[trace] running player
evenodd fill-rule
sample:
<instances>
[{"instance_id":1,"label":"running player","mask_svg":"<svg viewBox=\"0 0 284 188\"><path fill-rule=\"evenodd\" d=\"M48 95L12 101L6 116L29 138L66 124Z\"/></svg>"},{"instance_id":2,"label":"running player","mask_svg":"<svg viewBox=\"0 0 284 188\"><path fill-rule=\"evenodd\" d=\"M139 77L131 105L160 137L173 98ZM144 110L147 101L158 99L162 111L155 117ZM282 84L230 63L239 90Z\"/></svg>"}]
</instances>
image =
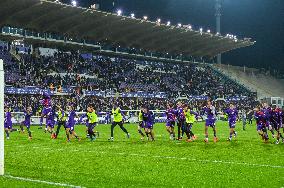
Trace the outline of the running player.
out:
<instances>
[{"instance_id":1,"label":"running player","mask_svg":"<svg viewBox=\"0 0 284 188\"><path fill-rule=\"evenodd\" d=\"M155 122L155 118L154 113L147 108L143 108L142 119L143 117L144 127L145 131L148 138L148 140L154 141L155 140L153 131L153 127Z\"/></svg>"},{"instance_id":2,"label":"running player","mask_svg":"<svg viewBox=\"0 0 284 188\"><path fill-rule=\"evenodd\" d=\"M174 129L176 116L175 118L175 112L172 108L172 106L173 105L169 104L167 106L166 114L165 112L167 120L166 124L166 128L168 132L170 135L170 139L173 140L175 139L175 134Z\"/></svg>"},{"instance_id":3,"label":"running player","mask_svg":"<svg viewBox=\"0 0 284 188\"><path fill-rule=\"evenodd\" d=\"M58 136L61 126L63 126L65 128L67 118L67 114L60 105L59 107L58 105L57 109L58 109L56 114L57 118L57 128L56 133L54 133L53 137L55 140Z\"/></svg>"},{"instance_id":4,"label":"running player","mask_svg":"<svg viewBox=\"0 0 284 188\"><path fill-rule=\"evenodd\" d=\"M43 95L43 101L42 99L41 103L43 106L42 112L40 120L40 125L39 129L42 129L43 118L46 117L47 117L47 115L52 109L51 99L49 94L45 93ZM45 130L46 132L47 130L47 124Z\"/></svg>"},{"instance_id":5,"label":"running player","mask_svg":"<svg viewBox=\"0 0 284 188\"><path fill-rule=\"evenodd\" d=\"M56 113L54 109L50 109L52 110L47 114L46 124L47 128L47 133L48 131L51 135L51 138L54 138L54 133L55 119Z\"/></svg>"},{"instance_id":6,"label":"running player","mask_svg":"<svg viewBox=\"0 0 284 188\"><path fill-rule=\"evenodd\" d=\"M78 117L75 112L73 106L68 106L68 114L66 126L65 125L66 130L67 142L70 142L70 134L76 138L77 138L79 142L80 140L80 139L78 135L76 133L74 129L75 123L76 123L75 118L76 117Z\"/></svg>"},{"instance_id":7,"label":"running player","mask_svg":"<svg viewBox=\"0 0 284 188\"><path fill-rule=\"evenodd\" d=\"M192 141L197 139L197 138L194 134L191 129L192 129L193 124L196 120L196 116L197 116L199 115L195 112L189 109L189 106L185 104L183 109L185 116L185 132L187 136L187 140L185 141L189 142L193 142Z\"/></svg>"},{"instance_id":8,"label":"running player","mask_svg":"<svg viewBox=\"0 0 284 188\"><path fill-rule=\"evenodd\" d=\"M275 138L274 128L272 127L271 122L272 114L272 110L270 106L266 103L263 103L262 108L262 110L265 116L266 122L266 126L268 130L272 133L272 137Z\"/></svg>"},{"instance_id":9,"label":"running player","mask_svg":"<svg viewBox=\"0 0 284 188\"><path fill-rule=\"evenodd\" d=\"M24 132L23 125L26 126L28 134L30 140L32 139L32 135L30 129L31 119L32 113L32 109L31 107L27 107L26 112L25 110L24 115L25 119L20 126L21 131Z\"/></svg>"},{"instance_id":10,"label":"running player","mask_svg":"<svg viewBox=\"0 0 284 188\"><path fill-rule=\"evenodd\" d=\"M94 141L96 139L96 135L93 130L97 125L98 123L98 117L94 108L94 105L93 104L89 104L87 108L87 112L88 124L88 133L91 141Z\"/></svg>"},{"instance_id":11,"label":"running player","mask_svg":"<svg viewBox=\"0 0 284 188\"><path fill-rule=\"evenodd\" d=\"M130 135L126 129L123 125L123 120L124 116L121 111L121 110L118 105L115 104L112 110L113 120L111 127L111 137L108 139L111 141L115 140L114 139L114 127L115 129L116 125L119 125L122 131L126 133L127 138L130 138Z\"/></svg>"},{"instance_id":12,"label":"running player","mask_svg":"<svg viewBox=\"0 0 284 188\"><path fill-rule=\"evenodd\" d=\"M145 129L144 124L143 117L143 113L145 108L141 107L141 108L138 115L138 123L139 121L138 128L138 132L141 136L141 140L143 140L145 136L145 135L142 130L143 130L144 127Z\"/></svg>"},{"instance_id":13,"label":"running player","mask_svg":"<svg viewBox=\"0 0 284 188\"><path fill-rule=\"evenodd\" d=\"M184 132L185 120L185 115L184 110L182 106L182 103L180 102L177 103L177 107L176 114L177 118L178 134L178 138L176 139L181 140L182 140L183 132ZM182 131L182 135L181 133Z\"/></svg>"},{"instance_id":14,"label":"running player","mask_svg":"<svg viewBox=\"0 0 284 188\"><path fill-rule=\"evenodd\" d=\"M238 111L234 105L234 104L231 103L229 108L224 111L227 115L228 113L228 120L230 131L229 138L226 140L231 141L232 139L232 135L237 136L237 132L235 130L236 123L238 115Z\"/></svg>"},{"instance_id":15,"label":"running player","mask_svg":"<svg viewBox=\"0 0 284 188\"><path fill-rule=\"evenodd\" d=\"M9 140L10 138L10 132L17 131L17 129L13 129L12 126L12 115L8 106L5 106L4 111L5 111L4 118L4 127L6 135L6 139Z\"/></svg>"},{"instance_id":16,"label":"running player","mask_svg":"<svg viewBox=\"0 0 284 188\"><path fill-rule=\"evenodd\" d=\"M256 120L257 130L258 133L262 138L266 143L269 140L267 132L266 121L266 117L263 111L261 111L259 107L257 107L255 108L255 112L254 116Z\"/></svg>"},{"instance_id":17,"label":"running player","mask_svg":"<svg viewBox=\"0 0 284 188\"><path fill-rule=\"evenodd\" d=\"M211 101L207 101L207 106L203 108L204 112L205 113L207 117L206 116L205 129L205 140L204 140L207 144L208 142L208 127L212 127L214 135L214 142L217 142L218 141L216 128L215 124L216 120L216 112L215 108L211 103Z\"/></svg>"},{"instance_id":18,"label":"running player","mask_svg":"<svg viewBox=\"0 0 284 188\"><path fill-rule=\"evenodd\" d=\"M276 129L277 133L277 137L276 144L279 144L280 137L282 140L284 144L284 139L281 133L281 129L280 131L282 124L282 112L280 108L276 107L276 105L274 105L272 109L272 112L271 123L275 131Z\"/></svg>"}]
</instances>

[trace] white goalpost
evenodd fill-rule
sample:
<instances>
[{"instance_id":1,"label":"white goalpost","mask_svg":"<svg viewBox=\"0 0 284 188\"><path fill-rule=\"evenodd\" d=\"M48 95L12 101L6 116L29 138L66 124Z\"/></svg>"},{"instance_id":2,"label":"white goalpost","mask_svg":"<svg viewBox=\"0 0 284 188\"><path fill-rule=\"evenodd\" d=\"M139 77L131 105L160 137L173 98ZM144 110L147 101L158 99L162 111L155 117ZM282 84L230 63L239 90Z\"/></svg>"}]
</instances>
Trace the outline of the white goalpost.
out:
<instances>
[{"instance_id":1,"label":"white goalpost","mask_svg":"<svg viewBox=\"0 0 284 188\"><path fill-rule=\"evenodd\" d=\"M0 176L4 175L4 87L5 83L4 78L4 72L3 61L4 60L0 59Z\"/></svg>"}]
</instances>

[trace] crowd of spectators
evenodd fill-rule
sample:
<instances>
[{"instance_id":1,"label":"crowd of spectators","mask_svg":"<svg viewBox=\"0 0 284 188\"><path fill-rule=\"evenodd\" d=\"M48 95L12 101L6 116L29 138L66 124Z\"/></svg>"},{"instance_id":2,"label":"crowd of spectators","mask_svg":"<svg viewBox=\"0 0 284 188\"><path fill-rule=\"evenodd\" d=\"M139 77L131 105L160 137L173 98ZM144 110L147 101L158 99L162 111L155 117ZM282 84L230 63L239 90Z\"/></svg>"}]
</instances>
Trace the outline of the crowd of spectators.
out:
<instances>
[{"instance_id":1,"label":"crowd of spectators","mask_svg":"<svg viewBox=\"0 0 284 188\"><path fill-rule=\"evenodd\" d=\"M55 90L62 87L67 88L71 87L83 90L113 90L117 92L135 92L139 91L154 92L166 92L170 97L174 97L188 95L204 95L216 98L226 96L233 96L250 95L250 93L236 83L216 73L207 65L193 64L176 64L156 62L138 61L131 59L113 58L101 56L93 56L93 58L83 58L79 52L61 52L55 53L53 57L42 56L38 56L27 54L22 54L19 62L17 62L5 52L1 51L0 55L4 57L6 74L7 72L6 84L16 87L35 86L41 88L49 88Z\"/></svg>"},{"instance_id":2,"label":"crowd of spectators","mask_svg":"<svg viewBox=\"0 0 284 188\"><path fill-rule=\"evenodd\" d=\"M160 92L165 92L169 99L129 98L120 98L121 105L124 109L131 110L137 110L142 105L147 106L151 109L165 109L168 102L170 101L174 102L176 98L180 97L199 96L207 96L214 100L218 98L237 96L247 96L247 99L236 102L243 108L249 109L254 105L255 99L252 93L247 90L233 81L216 72L209 66L205 64L177 64L157 62L140 61L131 59L118 58L114 58L103 56L84 56L78 52L59 52L54 54L54 56L45 56L37 54L21 54L19 61L12 57L7 49L0 47L0 58L4 60L6 86L10 86L20 88L28 86L32 86L43 89L49 89L61 92L61 88L75 88L81 91L104 91L111 90L118 93L125 92L135 92L142 91L151 93ZM93 102L99 111L105 111L110 110L115 99L111 98L102 98L91 96L84 96L78 98L64 95L57 95L52 97L53 103L65 106L71 102L76 105L78 111L84 111L87 103ZM39 102L41 95L6 95L5 99L6 103L12 105L15 111L23 111L26 106L32 106L34 110L40 109ZM194 109L200 109L203 105L204 101L193 100L190 103ZM215 105L220 109L228 104L219 101Z\"/></svg>"}]
</instances>

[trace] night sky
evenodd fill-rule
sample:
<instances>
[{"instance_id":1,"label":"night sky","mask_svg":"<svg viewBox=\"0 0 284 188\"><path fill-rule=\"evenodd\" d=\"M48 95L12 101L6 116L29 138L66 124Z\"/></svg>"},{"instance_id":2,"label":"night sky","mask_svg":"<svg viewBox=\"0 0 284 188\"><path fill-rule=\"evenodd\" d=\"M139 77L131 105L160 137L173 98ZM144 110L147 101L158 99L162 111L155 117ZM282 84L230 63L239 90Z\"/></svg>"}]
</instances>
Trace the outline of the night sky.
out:
<instances>
[{"instance_id":1,"label":"night sky","mask_svg":"<svg viewBox=\"0 0 284 188\"><path fill-rule=\"evenodd\" d=\"M222 63L243 66L276 69L284 71L284 0L223 0L221 24L221 34L225 35L228 33L235 35L239 38L248 37L253 39L251 40L257 43L253 46L235 50L224 54L222 58ZM100 9L108 12L122 9L124 15L129 15L133 12L135 16L141 18L146 14L150 20L155 20L159 17L164 23L169 20L174 24L180 23L185 24L192 24L195 30L201 27L215 32L215 4L215 0L77 0L80 6L87 7L95 3L100 3ZM64 3L70 3L70 1L63 0ZM115 7L112 6L115 1Z\"/></svg>"}]
</instances>

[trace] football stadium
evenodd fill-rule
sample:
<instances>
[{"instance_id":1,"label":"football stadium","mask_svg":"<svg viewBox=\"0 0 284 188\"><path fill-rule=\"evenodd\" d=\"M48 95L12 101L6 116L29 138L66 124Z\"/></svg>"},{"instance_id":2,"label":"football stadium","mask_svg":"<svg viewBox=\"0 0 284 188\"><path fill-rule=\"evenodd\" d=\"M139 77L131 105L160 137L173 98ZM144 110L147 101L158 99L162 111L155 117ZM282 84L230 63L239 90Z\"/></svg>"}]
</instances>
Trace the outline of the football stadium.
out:
<instances>
[{"instance_id":1,"label":"football stadium","mask_svg":"<svg viewBox=\"0 0 284 188\"><path fill-rule=\"evenodd\" d=\"M255 187L284 188L284 87L283 16L284 0L120 0L0 0L0 183L0 188L29 187L72 187L76 188L109 187Z\"/></svg>"}]
</instances>

